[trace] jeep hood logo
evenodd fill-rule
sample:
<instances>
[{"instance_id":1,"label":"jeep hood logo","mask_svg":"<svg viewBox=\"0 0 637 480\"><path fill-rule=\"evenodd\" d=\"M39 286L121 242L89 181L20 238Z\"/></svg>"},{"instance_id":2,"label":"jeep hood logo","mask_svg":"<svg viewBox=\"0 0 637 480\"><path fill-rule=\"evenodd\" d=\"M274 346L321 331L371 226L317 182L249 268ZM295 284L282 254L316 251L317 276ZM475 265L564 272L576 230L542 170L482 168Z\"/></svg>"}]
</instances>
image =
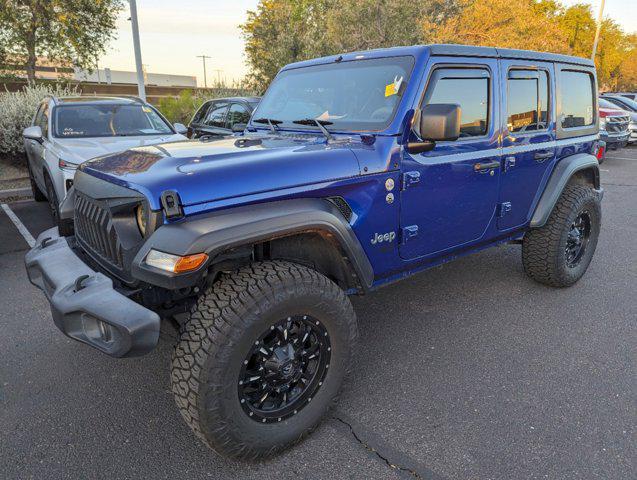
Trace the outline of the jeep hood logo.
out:
<instances>
[{"instance_id":1,"label":"jeep hood logo","mask_svg":"<svg viewBox=\"0 0 637 480\"><path fill-rule=\"evenodd\" d=\"M395 233L396 232L392 231L387 233L382 234L374 233L374 236L371 241L371 244L375 245L375 244L379 243L388 242L392 242L395 238Z\"/></svg>"}]
</instances>

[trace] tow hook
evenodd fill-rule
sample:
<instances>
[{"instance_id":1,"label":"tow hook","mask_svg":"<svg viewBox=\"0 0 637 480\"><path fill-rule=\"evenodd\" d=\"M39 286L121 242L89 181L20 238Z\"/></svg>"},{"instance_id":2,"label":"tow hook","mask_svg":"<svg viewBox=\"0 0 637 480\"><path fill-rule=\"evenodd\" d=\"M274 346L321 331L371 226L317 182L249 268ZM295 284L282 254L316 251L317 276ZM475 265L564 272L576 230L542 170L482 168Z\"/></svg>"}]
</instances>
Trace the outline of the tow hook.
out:
<instances>
[{"instance_id":1,"label":"tow hook","mask_svg":"<svg viewBox=\"0 0 637 480\"><path fill-rule=\"evenodd\" d=\"M42 248L46 248L49 243L52 239L52 237L45 237L41 242L41 246Z\"/></svg>"},{"instance_id":2,"label":"tow hook","mask_svg":"<svg viewBox=\"0 0 637 480\"><path fill-rule=\"evenodd\" d=\"M89 278L89 275L85 274L78 277L75 282L74 288L74 292L78 292L84 288L86 287L83 284L84 281Z\"/></svg>"}]
</instances>

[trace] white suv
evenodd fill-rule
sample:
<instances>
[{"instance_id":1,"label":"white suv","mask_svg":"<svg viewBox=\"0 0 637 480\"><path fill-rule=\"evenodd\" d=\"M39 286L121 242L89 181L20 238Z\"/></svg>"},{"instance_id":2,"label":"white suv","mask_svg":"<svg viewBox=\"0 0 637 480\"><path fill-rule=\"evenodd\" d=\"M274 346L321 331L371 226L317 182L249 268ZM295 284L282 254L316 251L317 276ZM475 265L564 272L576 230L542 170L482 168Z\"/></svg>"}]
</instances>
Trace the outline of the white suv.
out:
<instances>
[{"instance_id":1,"label":"white suv","mask_svg":"<svg viewBox=\"0 0 637 480\"><path fill-rule=\"evenodd\" d=\"M152 106L135 97L56 97L48 96L41 102L30 126L23 131L25 150L33 194L36 201L49 201L54 221L59 225L59 206L73 183L73 178L78 165L92 158L129 149L133 147L185 140L186 127L181 124L172 125Z\"/></svg>"}]
</instances>

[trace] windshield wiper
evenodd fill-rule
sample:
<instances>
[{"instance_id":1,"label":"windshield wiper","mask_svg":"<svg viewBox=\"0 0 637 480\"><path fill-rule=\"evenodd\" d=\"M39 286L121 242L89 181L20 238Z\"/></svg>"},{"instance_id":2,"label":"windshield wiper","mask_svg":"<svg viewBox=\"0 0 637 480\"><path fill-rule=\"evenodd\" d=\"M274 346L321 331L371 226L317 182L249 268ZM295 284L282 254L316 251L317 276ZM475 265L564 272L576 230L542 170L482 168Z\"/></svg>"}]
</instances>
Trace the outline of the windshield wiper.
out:
<instances>
[{"instance_id":1,"label":"windshield wiper","mask_svg":"<svg viewBox=\"0 0 637 480\"><path fill-rule=\"evenodd\" d=\"M333 136L325 127L325 125L331 125L334 123L326 120L320 120L316 118L307 118L293 121L292 123L297 124L304 125L317 126L329 141L333 140Z\"/></svg>"},{"instance_id":2,"label":"windshield wiper","mask_svg":"<svg viewBox=\"0 0 637 480\"><path fill-rule=\"evenodd\" d=\"M278 129L278 127L274 127L284 122L280 121L282 120L278 120L270 118L261 118L253 120L253 123L257 123L268 124L272 132L275 133Z\"/></svg>"}]
</instances>

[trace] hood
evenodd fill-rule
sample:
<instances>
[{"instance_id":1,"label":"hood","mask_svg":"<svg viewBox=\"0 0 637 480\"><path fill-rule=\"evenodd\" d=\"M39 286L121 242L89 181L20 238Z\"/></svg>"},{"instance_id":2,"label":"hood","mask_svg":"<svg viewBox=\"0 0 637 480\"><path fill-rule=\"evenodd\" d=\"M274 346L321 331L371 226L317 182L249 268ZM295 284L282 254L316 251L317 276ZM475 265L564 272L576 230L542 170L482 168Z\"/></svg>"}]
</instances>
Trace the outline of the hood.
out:
<instances>
[{"instance_id":1,"label":"hood","mask_svg":"<svg viewBox=\"0 0 637 480\"><path fill-rule=\"evenodd\" d=\"M168 142L185 141L186 137L180 134L168 134L164 135L148 135L128 137L104 137L82 138L58 138L55 142L60 154L61 158L73 163L80 164L90 159L136 147L151 145Z\"/></svg>"},{"instance_id":2,"label":"hood","mask_svg":"<svg viewBox=\"0 0 637 480\"><path fill-rule=\"evenodd\" d=\"M166 190L175 190L185 206L216 200L342 179L360 174L359 164L350 147L351 140L338 140L327 144L324 138L307 135L280 135L272 136L253 136L231 137L207 142L198 140L132 148L126 151L92 160L82 165L81 170L89 174L138 191L146 195L153 209L159 209L161 193Z\"/></svg>"}]
</instances>

